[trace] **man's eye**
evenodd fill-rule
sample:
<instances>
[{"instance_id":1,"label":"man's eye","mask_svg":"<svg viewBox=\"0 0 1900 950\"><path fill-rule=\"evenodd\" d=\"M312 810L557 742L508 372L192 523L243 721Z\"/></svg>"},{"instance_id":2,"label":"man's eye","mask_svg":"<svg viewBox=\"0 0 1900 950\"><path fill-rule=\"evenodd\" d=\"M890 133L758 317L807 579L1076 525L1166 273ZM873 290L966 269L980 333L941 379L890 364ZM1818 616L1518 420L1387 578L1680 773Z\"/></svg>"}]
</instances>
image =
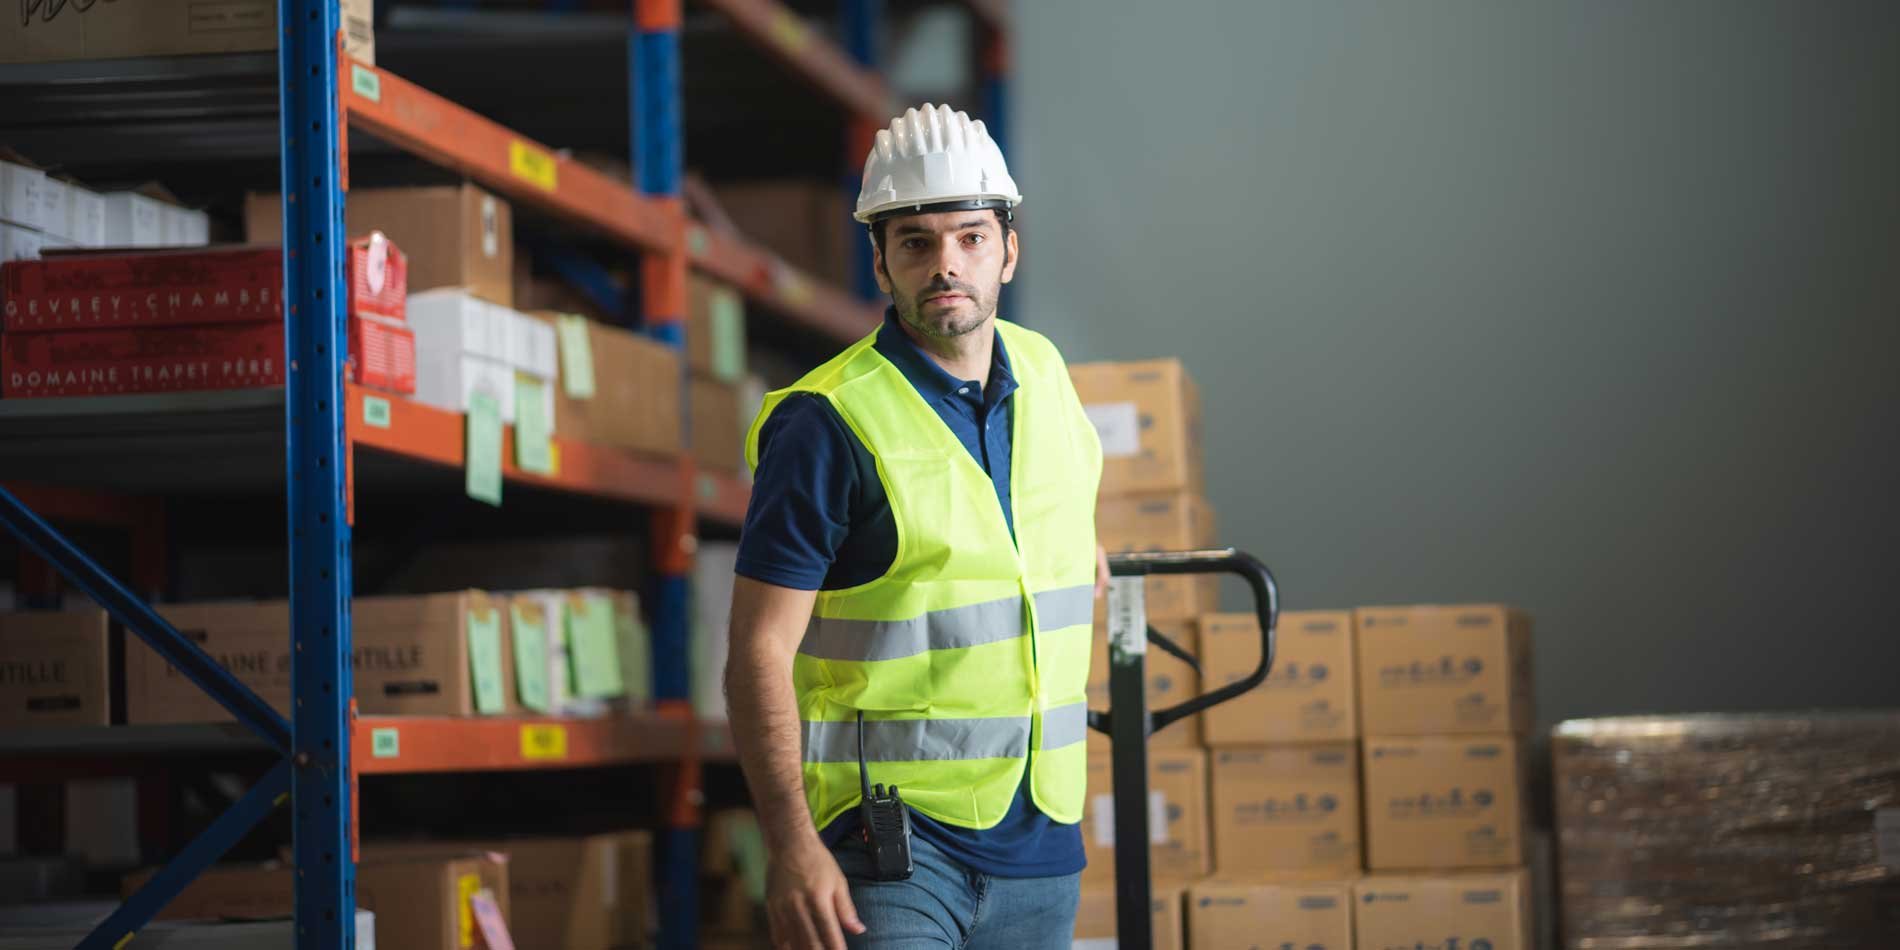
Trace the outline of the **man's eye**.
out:
<instances>
[{"instance_id":1,"label":"man's eye","mask_svg":"<svg viewBox=\"0 0 1900 950\"><path fill-rule=\"evenodd\" d=\"M966 236L965 241L972 245L979 245L986 240L986 235L978 233L974 233Z\"/></svg>"},{"instance_id":2,"label":"man's eye","mask_svg":"<svg viewBox=\"0 0 1900 950\"><path fill-rule=\"evenodd\" d=\"M925 243L922 239L916 238L911 238L903 242L903 246L906 250L910 250L914 251L923 249Z\"/></svg>"}]
</instances>

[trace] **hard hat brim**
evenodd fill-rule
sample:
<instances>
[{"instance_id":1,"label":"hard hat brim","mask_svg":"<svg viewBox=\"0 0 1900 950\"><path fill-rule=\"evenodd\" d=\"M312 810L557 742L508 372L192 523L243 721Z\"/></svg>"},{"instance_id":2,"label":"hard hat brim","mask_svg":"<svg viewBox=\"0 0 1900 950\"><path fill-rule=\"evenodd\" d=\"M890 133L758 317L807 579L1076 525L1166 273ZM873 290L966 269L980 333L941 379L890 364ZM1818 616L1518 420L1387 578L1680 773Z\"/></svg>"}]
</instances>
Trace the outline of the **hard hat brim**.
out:
<instances>
[{"instance_id":1,"label":"hard hat brim","mask_svg":"<svg viewBox=\"0 0 1900 950\"><path fill-rule=\"evenodd\" d=\"M1006 212L1006 219L1013 219L1013 208L1018 202L1007 199L986 197L915 204L901 204L891 205L854 215L857 220L867 225L897 217L958 211L997 210Z\"/></svg>"}]
</instances>

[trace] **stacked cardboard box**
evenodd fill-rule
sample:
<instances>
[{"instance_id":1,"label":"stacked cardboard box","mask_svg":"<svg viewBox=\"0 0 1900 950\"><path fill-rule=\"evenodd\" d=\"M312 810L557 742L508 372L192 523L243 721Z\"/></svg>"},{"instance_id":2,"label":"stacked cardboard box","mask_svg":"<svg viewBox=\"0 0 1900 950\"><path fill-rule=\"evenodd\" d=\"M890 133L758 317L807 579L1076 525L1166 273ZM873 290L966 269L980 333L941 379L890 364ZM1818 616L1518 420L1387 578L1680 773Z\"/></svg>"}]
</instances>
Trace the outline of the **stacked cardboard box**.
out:
<instances>
[{"instance_id":1,"label":"stacked cardboard box","mask_svg":"<svg viewBox=\"0 0 1900 950\"><path fill-rule=\"evenodd\" d=\"M1527 774L1523 740L1534 720L1529 616L1499 605L1361 608L1354 613L1361 722L1366 734L1363 752L1368 866L1376 874L1360 883L1357 902L1361 938L1381 946L1455 938L1468 945L1484 939L1499 950L1531 946L1533 913L1526 798Z\"/></svg>"},{"instance_id":2,"label":"stacked cardboard box","mask_svg":"<svg viewBox=\"0 0 1900 950\"><path fill-rule=\"evenodd\" d=\"M1241 947L1294 948L1298 950L1350 950L1354 947L1352 886L1350 882L1287 880L1228 880L1217 878L1194 885L1188 896L1189 950L1228 950ZM1388 944L1360 944L1385 950ZM1412 950L1413 943L1395 945Z\"/></svg>"},{"instance_id":3,"label":"stacked cardboard box","mask_svg":"<svg viewBox=\"0 0 1900 950\"><path fill-rule=\"evenodd\" d=\"M554 427L566 439L672 458L680 454L682 441L681 362L679 351L655 340L575 314L537 310L529 316L556 330L560 342L560 386L554 388Z\"/></svg>"},{"instance_id":4,"label":"stacked cardboard box","mask_svg":"<svg viewBox=\"0 0 1900 950\"><path fill-rule=\"evenodd\" d=\"M379 230L402 248L408 256L410 286L417 291L461 287L474 296L505 308L515 306L513 282L515 253L511 206L504 200L467 183L454 186L351 189L345 209L347 233L358 234ZM249 194L245 202L245 237L250 243L273 244L282 242L282 201L278 194Z\"/></svg>"},{"instance_id":5,"label":"stacked cardboard box","mask_svg":"<svg viewBox=\"0 0 1900 950\"><path fill-rule=\"evenodd\" d=\"M760 407L763 387L747 375L744 311L740 296L732 288L695 276L689 277L688 312L685 330L689 384L690 440L692 456L700 468L736 475L747 468L744 453L745 437Z\"/></svg>"},{"instance_id":6,"label":"stacked cardboard box","mask_svg":"<svg viewBox=\"0 0 1900 950\"><path fill-rule=\"evenodd\" d=\"M377 945L418 950L465 950L477 940L468 897L482 890L491 891L505 921L512 925L510 894L510 866L505 856L493 852L376 858L366 849L356 869L356 904L374 915ZM160 920L219 919L258 920L292 915L294 868L280 861L261 864L217 864L195 878L157 913ZM157 872L146 870L128 876L123 882L122 893L129 897ZM534 942L523 946L559 946Z\"/></svg>"},{"instance_id":7,"label":"stacked cardboard box","mask_svg":"<svg viewBox=\"0 0 1900 950\"><path fill-rule=\"evenodd\" d=\"M701 930L711 938L763 946L769 933L764 904L767 872L765 845L755 812L748 809L724 809L707 815L700 862L702 905Z\"/></svg>"},{"instance_id":8,"label":"stacked cardboard box","mask_svg":"<svg viewBox=\"0 0 1900 950\"><path fill-rule=\"evenodd\" d=\"M0 612L0 728L107 725L113 720L110 621L103 609L92 608L68 611Z\"/></svg>"},{"instance_id":9,"label":"stacked cardboard box","mask_svg":"<svg viewBox=\"0 0 1900 950\"><path fill-rule=\"evenodd\" d=\"M280 385L283 381L283 254L275 247L236 246L192 250L82 254L0 264L4 332L0 336L0 387L9 398L181 391ZM415 376L415 343L405 323L407 266L401 251L379 233L351 242L346 260L351 363L356 381L399 391L412 389Z\"/></svg>"},{"instance_id":10,"label":"stacked cardboard box","mask_svg":"<svg viewBox=\"0 0 1900 950\"><path fill-rule=\"evenodd\" d=\"M107 246L106 196L45 172L25 162L0 159L0 262L37 259L43 250ZM173 213L194 223L203 219L203 213L172 209Z\"/></svg>"},{"instance_id":11,"label":"stacked cardboard box","mask_svg":"<svg viewBox=\"0 0 1900 950\"><path fill-rule=\"evenodd\" d=\"M1115 950L1119 945L1116 897L1113 883L1084 882L1078 906L1072 950ZM1189 946L1184 905L1185 883L1156 883L1151 893L1151 929L1153 950L1181 950ZM1227 946L1244 946L1248 944L1232 944Z\"/></svg>"},{"instance_id":12,"label":"stacked cardboard box","mask_svg":"<svg viewBox=\"0 0 1900 950\"><path fill-rule=\"evenodd\" d=\"M1111 553L1153 550L1178 550L1210 546L1215 540L1214 513L1204 496L1200 401L1197 389L1178 360L1166 359L1121 363L1078 364L1071 367L1071 378L1100 439L1104 459L1096 521L1097 540ZM1217 582L1209 576L1150 577L1146 585L1146 609L1150 620L1194 620L1216 607Z\"/></svg>"},{"instance_id":13,"label":"stacked cardboard box","mask_svg":"<svg viewBox=\"0 0 1900 950\"><path fill-rule=\"evenodd\" d=\"M451 859L472 854L499 854L506 858L509 929L518 947L542 947L551 950L610 950L648 945L655 926L651 835L643 831L622 831L578 836L437 841L379 841L363 843L362 860L369 863L426 859Z\"/></svg>"},{"instance_id":14,"label":"stacked cardboard box","mask_svg":"<svg viewBox=\"0 0 1900 950\"><path fill-rule=\"evenodd\" d=\"M244 0L208 4L194 0L142 0L138 3L62 4L36 8L15 27L0 32L0 63L31 63L187 54L267 51L277 49L276 6ZM341 0L340 11L345 55L367 63L374 63L373 0Z\"/></svg>"}]
</instances>

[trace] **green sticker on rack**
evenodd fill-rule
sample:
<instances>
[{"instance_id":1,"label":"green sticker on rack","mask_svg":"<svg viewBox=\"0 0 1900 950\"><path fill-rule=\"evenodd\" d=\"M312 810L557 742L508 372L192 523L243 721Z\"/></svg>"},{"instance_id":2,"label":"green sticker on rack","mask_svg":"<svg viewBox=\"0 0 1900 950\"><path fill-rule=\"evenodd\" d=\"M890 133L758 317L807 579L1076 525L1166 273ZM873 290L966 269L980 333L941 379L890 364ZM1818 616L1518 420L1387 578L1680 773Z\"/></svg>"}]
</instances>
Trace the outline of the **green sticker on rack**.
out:
<instances>
[{"instance_id":1,"label":"green sticker on rack","mask_svg":"<svg viewBox=\"0 0 1900 950\"><path fill-rule=\"evenodd\" d=\"M492 608L471 609L468 614L467 635L476 712L483 715L495 715L504 711L505 699L502 676L500 612Z\"/></svg>"},{"instance_id":2,"label":"green sticker on rack","mask_svg":"<svg viewBox=\"0 0 1900 950\"><path fill-rule=\"evenodd\" d=\"M712 347L712 371L715 377L729 383L736 383L744 376L746 365L744 305L739 294L730 288L720 287L712 293L710 300Z\"/></svg>"},{"instance_id":3,"label":"green sticker on rack","mask_svg":"<svg viewBox=\"0 0 1900 950\"><path fill-rule=\"evenodd\" d=\"M387 399L380 397L366 395L363 400L363 420L365 424L373 428L386 429L390 428L392 422L391 415L391 406Z\"/></svg>"},{"instance_id":4,"label":"green sticker on rack","mask_svg":"<svg viewBox=\"0 0 1900 950\"><path fill-rule=\"evenodd\" d=\"M400 746L399 729L395 727L377 727L372 730L371 754L373 758L396 758L400 756Z\"/></svg>"},{"instance_id":5,"label":"green sticker on rack","mask_svg":"<svg viewBox=\"0 0 1900 950\"><path fill-rule=\"evenodd\" d=\"M547 641L548 637L544 610L537 604L517 601L511 605L511 627L518 696L521 705L531 711L543 714L551 712L548 682Z\"/></svg>"},{"instance_id":6,"label":"green sticker on rack","mask_svg":"<svg viewBox=\"0 0 1900 950\"><path fill-rule=\"evenodd\" d=\"M696 482L698 498L702 502L709 502L717 496L717 485L713 477L708 474L701 473L697 475Z\"/></svg>"},{"instance_id":7,"label":"green sticker on rack","mask_svg":"<svg viewBox=\"0 0 1900 950\"><path fill-rule=\"evenodd\" d=\"M618 654L613 605L609 597L600 592L583 592L569 598L568 627L576 695L587 698L605 698L621 695L624 691Z\"/></svg>"},{"instance_id":8,"label":"green sticker on rack","mask_svg":"<svg viewBox=\"0 0 1900 950\"><path fill-rule=\"evenodd\" d=\"M546 383L540 379L516 373L516 414L515 463L522 471L551 477L554 473Z\"/></svg>"},{"instance_id":9,"label":"green sticker on rack","mask_svg":"<svg viewBox=\"0 0 1900 950\"><path fill-rule=\"evenodd\" d=\"M470 395L466 423L465 448L465 490L469 497L500 507L502 492L502 427L498 397L488 392L475 392Z\"/></svg>"},{"instance_id":10,"label":"green sticker on rack","mask_svg":"<svg viewBox=\"0 0 1900 950\"><path fill-rule=\"evenodd\" d=\"M651 704L651 668L650 664L651 642L650 632L639 617L637 595L630 592L621 592L616 596L614 617L625 696L637 709Z\"/></svg>"},{"instance_id":11,"label":"green sticker on rack","mask_svg":"<svg viewBox=\"0 0 1900 950\"><path fill-rule=\"evenodd\" d=\"M566 395L573 399L589 399L595 395L595 369L587 318L578 315L560 314L556 321L560 355L562 381Z\"/></svg>"},{"instance_id":12,"label":"green sticker on rack","mask_svg":"<svg viewBox=\"0 0 1900 950\"><path fill-rule=\"evenodd\" d=\"M710 240L706 228L695 226L688 229L688 245L689 253L694 256L705 256L709 250Z\"/></svg>"},{"instance_id":13,"label":"green sticker on rack","mask_svg":"<svg viewBox=\"0 0 1900 950\"><path fill-rule=\"evenodd\" d=\"M352 64L352 90L359 96L372 102L380 102L380 76L375 71L360 64Z\"/></svg>"}]
</instances>

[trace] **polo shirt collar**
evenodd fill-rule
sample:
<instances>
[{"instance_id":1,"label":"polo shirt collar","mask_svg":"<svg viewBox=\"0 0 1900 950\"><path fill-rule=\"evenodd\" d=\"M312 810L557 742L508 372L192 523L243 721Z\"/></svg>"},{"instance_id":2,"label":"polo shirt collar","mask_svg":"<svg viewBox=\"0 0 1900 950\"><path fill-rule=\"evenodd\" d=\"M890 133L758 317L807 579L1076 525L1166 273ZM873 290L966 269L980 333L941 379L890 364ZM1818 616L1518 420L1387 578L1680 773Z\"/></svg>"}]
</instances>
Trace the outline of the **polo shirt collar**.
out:
<instances>
[{"instance_id":1,"label":"polo shirt collar","mask_svg":"<svg viewBox=\"0 0 1900 950\"><path fill-rule=\"evenodd\" d=\"M894 307L887 307L874 347L881 355L894 364L927 402L934 404L956 393L967 383L945 370L925 351L914 342L901 326ZM993 357L989 380L984 383L986 402L1002 398L1015 389L1016 385L1001 335L997 332L993 345Z\"/></svg>"}]
</instances>

